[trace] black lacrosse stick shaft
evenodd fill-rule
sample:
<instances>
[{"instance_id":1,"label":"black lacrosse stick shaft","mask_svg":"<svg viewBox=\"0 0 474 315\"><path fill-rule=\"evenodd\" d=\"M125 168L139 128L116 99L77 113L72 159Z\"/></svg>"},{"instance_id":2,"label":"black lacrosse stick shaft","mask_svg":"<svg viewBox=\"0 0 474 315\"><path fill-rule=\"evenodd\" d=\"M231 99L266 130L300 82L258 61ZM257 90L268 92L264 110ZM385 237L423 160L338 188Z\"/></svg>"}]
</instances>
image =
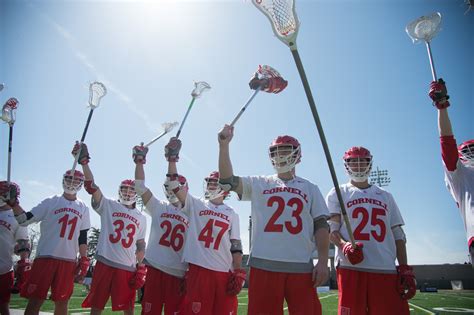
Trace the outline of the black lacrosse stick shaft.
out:
<instances>
[{"instance_id":1,"label":"black lacrosse stick shaft","mask_svg":"<svg viewBox=\"0 0 474 315\"><path fill-rule=\"evenodd\" d=\"M355 246L355 242L349 220L348 219L347 214L342 197L334 167L326 139L319 116L316 107L308 81L305 72L302 62L299 55L298 50L294 49L296 50L291 50L293 56L299 72L304 88L319 135L321 143L323 147L325 155L330 172L338 199L343 217L348 231L348 233L351 239L351 243Z\"/></svg>"},{"instance_id":2,"label":"black lacrosse stick shaft","mask_svg":"<svg viewBox=\"0 0 474 315\"><path fill-rule=\"evenodd\" d=\"M10 182L11 176L11 158L12 154L13 130L13 124L9 124L9 139L8 156L7 175L7 181Z\"/></svg>"},{"instance_id":3,"label":"black lacrosse stick shaft","mask_svg":"<svg viewBox=\"0 0 474 315\"><path fill-rule=\"evenodd\" d=\"M81 139L81 143L84 142L88 129L93 113L94 109L91 109L89 113L85 128L82 135Z\"/></svg>"}]
</instances>

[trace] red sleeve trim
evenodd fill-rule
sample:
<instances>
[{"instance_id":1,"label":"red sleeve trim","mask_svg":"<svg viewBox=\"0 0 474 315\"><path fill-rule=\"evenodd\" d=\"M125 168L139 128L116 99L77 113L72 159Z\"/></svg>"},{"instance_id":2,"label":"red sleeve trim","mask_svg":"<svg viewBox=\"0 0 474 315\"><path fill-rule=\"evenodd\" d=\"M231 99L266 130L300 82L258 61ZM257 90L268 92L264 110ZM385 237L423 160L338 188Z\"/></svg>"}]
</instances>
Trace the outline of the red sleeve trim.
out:
<instances>
[{"instance_id":1,"label":"red sleeve trim","mask_svg":"<svg viewBox=\"0 0 474 315\"><path fill-rule=\"evenodd\" d=\"M451 135L449 136L440 136L441 152L443 161L448 171L452 171L451 172L456 170L456 166L458 159L458 152L456 142L457 141L453 138L455 137Z\"/></svg>"}]
</instances>

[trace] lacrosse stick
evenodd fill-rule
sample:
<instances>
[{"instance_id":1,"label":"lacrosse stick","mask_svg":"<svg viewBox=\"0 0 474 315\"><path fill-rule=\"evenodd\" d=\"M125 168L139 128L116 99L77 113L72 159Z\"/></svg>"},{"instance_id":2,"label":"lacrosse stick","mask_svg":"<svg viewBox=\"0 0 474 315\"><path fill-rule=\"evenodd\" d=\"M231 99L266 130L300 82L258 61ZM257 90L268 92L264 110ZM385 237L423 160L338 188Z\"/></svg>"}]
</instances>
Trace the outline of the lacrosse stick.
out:
<instances>
[{"instance_id":1,"label":"lacrosse stick","mask_svg":"<svg viewBox=\"0 0 474 315\"><path fill-rule=\"evenodd\" d=\"M441 22L441 15L438 11L428 16L422 16L410 23L406 27L406 31L409 37L412 39L413 43L425 42L429 58L433 81L437 81L437 77L433 59L431 49L430 42L437 34L440 30Z\"/></svg>"},{"instance_id":2,"label":"lacrosse stick","mask_svg":"<svg viewBox=\"0 0 474 315\"><path fill-rule=\"evenodd\" d=\"M174 122L172 123L164 123L162 124L163 132L154 138L148 143L144 146L147 147L148 147L162 137L168 133L178 125L178 122Z\"/></svg>"},{"instance_id":3,"label":"lacrosse stick","mask_svg":"<svg viewBox=\"0 0 474 315\"><path fill-rule=\"evenodd\" d=\"M180 125L180 127L176 135L176 139L177 137L178 139L181 132L188 115L193 105L195 100L201 96L202 92L206 90L211 88L211 86L207 83L203 81L199 81L201 82L196 82L194 83L195 87L192 92L191 95L192 95L192 99L189 105L185 115Z\"/></svg>"},{"instance_id":4,"label":"lacrosse stick","mask_svg":"<svg viewBox=\"0 0 474 315\"><path fill-rule=\"evenodd\" d=\"M89 87L89 104L90 110L84 130L81 138L80 143L84 142L87 132L93 113L94 109L96 109L100 104L101 99L107 94L107 90L104 84L99 82L92 82ZM81 152L82 146L80 146L78 151L75 157L73 165L71 170L71 174L74 174L78 161Z\"/></svg>"},{"instance_id":5,"label":"lacrosse stick","mask_svg":"<svg viewBox=\"0 0 474 315\"><path fill-rule=\"evenodd\" d=\"M12 153L13 131L13 126L15 122L16 118L16 109L19 103L16 98L11 98L7 100L2 109L2 115L1 119L9 125L9 136L8 151L7 174L7 181L10 182L11 176L11 159Z\"/></svg>"},{"instance_id":6,"label":"lacrosse stick","mask_svg":"<svg viewBox=\"0 0 474 315\"><path fill-rule=\"evenodd\" d=\"M295 8L295 0L252 0L253 4L270 20L274 34L284 43L290 48L298 70L311 110L317 129L331 175L343 217L353 247L356 247L352 230L344 204L328 146L312 94L299 54L297 49L296 40L299 28L299 22Z\"/></svg>"},{"instance_id":7,"label":"lacrosse stick","mask_svg":"<svg viewBox=\"0 0 474 315\"><path fill-rule=\"evenodd\" d=\"M258 69L255 74L257 78L261 80L263 79L267 79L280 77L281 79L281 76L278 71L267 65L259 65ZM261 85L260 87L256 89L241 109L237 115L230 124L231 127L234 126L246 109L258 93L258 92L262 90L262 89Z\"/></svg>"}]
</instances>

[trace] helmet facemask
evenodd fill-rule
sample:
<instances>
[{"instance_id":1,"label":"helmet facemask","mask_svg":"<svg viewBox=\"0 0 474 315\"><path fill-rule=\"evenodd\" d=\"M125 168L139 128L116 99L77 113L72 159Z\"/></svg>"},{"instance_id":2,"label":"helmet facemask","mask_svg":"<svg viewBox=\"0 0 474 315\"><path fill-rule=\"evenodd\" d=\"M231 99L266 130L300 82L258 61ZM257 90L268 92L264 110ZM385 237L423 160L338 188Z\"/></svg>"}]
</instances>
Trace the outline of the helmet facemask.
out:
<instances>
[{"instance_id":1,"label":"helmet facemask","mask_svg":"<svg viewBox=\"0 0 474 315\"><path fill-rule=\"evenodd\" d=\"M275 146L270 146L269 151L269 156L273 166L277 173L286 173L292 170L295 166L300 160L301 156L300 146L296 147L292 145L273 145Z\"/></svg>"},{"instance_id":2,"label":"helmet facemask","mask_svg":"<svg viewBox=\"0 0 474 315\"><path fill-rule=\"evenodd\" d=\"M372 157L357 157L355 158L349 158L344 161L344 165L346 169L346 172L353 182L364 182L368 179L372 166Z\"/></svg>"},{"instance_id":3,"label":"helmet facemask","mask_svg":"<svg viewBox=\"0 0 474 315\"><path fill-rule=\"evenodd\" d=\"M71 170L68 170L63 176L63 182L62 180L63 189L65 193L73 195L80 191L83 185L84 181L84 176L80 171L76 170L74 172L74 176L72 176L72 174Z\"/></svg>"},{"instance_id":4,"label":"helmet facemask","mask_svg":"<svg viewBox=\"0 0 474 315\"><path fill-rule=\"evenodd\" d=\"M137 195L135 189L135 182L132 180L123 180L119 188L118 195L119 193L119 202L124 205L127 206L133 205L136 201Z\"/></svg>"},{"instance_id":5,"label":"helmet facemask","mask_svg":"<svg viewBox=\"0 0 474 315\"><path fill-rule=\"evenodd\" d=\"M474 140L470 140L461 144L458 148L459 158L463 164L467 166L468 167L474 167Z\"/></svg>"}]
</instances>

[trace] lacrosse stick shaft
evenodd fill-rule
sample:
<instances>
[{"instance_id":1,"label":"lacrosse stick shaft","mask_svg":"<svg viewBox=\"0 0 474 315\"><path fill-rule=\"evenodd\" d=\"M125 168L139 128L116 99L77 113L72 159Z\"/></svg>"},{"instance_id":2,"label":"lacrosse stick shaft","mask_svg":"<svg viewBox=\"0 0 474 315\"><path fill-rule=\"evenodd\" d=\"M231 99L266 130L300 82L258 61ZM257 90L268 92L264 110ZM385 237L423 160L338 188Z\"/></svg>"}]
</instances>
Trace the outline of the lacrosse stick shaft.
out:
<instances>
[{"instance_id":1,"label":"lacrosse stick shaft","mask_svg":"<svg viewBox=\"0 0 474 315\"><path fill-rule=\"evenodd\" d=\"M83 143L85 139L88 129L93 113L94 109L92 108L91 107L87 120L86 125L84 129L83 133L81 137L80 143ZM73 165L71 169L71 171L73 174L77 166L79 156L80 156L81 151L82 147L80 147L77 154L76 154Z\"/></svg>"},{"instance_id":2,"label":"lacrosse stick shaft","mask_svg":"<svg viewBox=\"0 0 474 315\"><path fill-rule=\"evenodd\" d=\"M238 114L231 123L230 125L231 127L235 125L235 124L244 112L248 106L252 101L258 93L261 90L257 88L247 101L246 103L241 109Z\"/></svg>"},{"instance_id":3,"label":"lacrosse stick shaft","mask_svg":"<svg viewBox=\"0 0 474 315\"><path fill-rule=\"evenodd\" d=\"M430 64L433 80L433 81L437 81L437 77L435 68L433 59L432 54L430 43L431 42L426 42L425 41L430 63Z\"/></svg>"},{"instance_id":4,"label":"lacrosse stick shaft","mask_svg":"<svg viewBox=\"0 0 474 315\"><path fill-rule=\"evenodd\" d=\"M148 143L144 146L146 147L150 146L152 144L168 133L168 132L165 131L163 132L159 135L153 139Z\"/></svg>"},{"instance_id":5,"label":"lacrosse stick shaft","mask_svg":"<svg viewBox=\"0 0 474 315\"><path fill-rule=\"evenodd\" d=\"M328 146L317 110L307 78L299 55L298 50L291 50L293 56L299 72L310 107L312 112L313 116L324 151L327 162L331 175L333 182L340 206L343 217L352 245L355 246L355 241L350 223L347 214L340 190L337 178Z\"/></svg>"},{"instance_id":6,"label":"lacrosse stick shaft","mask_svg":"<svg viewBox=\"0 0 474 315\"><path fill-rule=\"evenodd\" d=\"M180 127L178 131L177 130L176 138L179 138L181 132L188 115L191 109L196 98L194 97L193 96L191 103L189 105L185 115L180 125Z\"/></svg>"},{"instance_id":7,"label":"lacrosse stick shaft","mask_svg":"<svg viewBox=\"0 0 474 315\"><path fill-rule=\"evenodd\" d=\"M7 172L7 181L10 182L11 178L11 162L12 148L13 130L13 124L9 124L9 142L8 153Z\"/></svg>"}]
</instances>

